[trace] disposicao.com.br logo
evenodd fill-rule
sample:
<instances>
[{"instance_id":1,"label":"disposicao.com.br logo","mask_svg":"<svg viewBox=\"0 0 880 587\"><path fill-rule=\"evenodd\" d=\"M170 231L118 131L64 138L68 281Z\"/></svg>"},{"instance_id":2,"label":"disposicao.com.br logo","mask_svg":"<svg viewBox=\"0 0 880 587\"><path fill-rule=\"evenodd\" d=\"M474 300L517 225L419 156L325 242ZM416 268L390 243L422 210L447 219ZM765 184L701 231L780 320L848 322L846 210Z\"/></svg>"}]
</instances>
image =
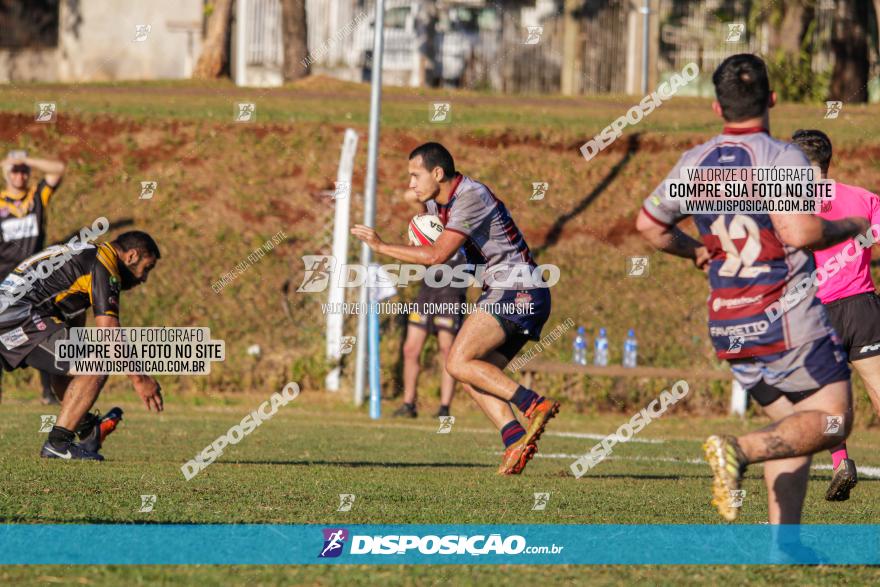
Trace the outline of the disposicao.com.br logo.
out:
<instances>
[{"instance_id":1,"label":"disposicao.com.br logo","mask_svg":"<svg viewBox=\"0 0 880 587\"><path fill-rule=\"evenodd\" d=\"M470 555L474 556L489 555L550 554L560 554L565 546L554 545L528 546L525 537L518 535L504 536L494 533L489 535L479 534L470 536L457 534L440 536L436 535L351 535L349 555L403 555L410 554L433 555ZM323 529L323 546L318 558L338 557L343 551L344 545L349 536L349 531L339 528Z\"/></svg>"}]
</instances>

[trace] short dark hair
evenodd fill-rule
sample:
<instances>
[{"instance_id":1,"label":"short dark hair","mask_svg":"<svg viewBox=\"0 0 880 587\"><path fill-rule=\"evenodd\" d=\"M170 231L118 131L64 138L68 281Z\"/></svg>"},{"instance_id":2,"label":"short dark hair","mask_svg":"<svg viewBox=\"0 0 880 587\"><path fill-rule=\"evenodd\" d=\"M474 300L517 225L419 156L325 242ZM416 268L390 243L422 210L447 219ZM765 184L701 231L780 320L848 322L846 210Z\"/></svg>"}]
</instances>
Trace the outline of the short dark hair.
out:
<instances>
[{"instance_id":1,"label":"short dark hair","mask_svg":"<svg viewBox=\"0 0 880 587\"><path fill-rule=\"evenodd\" d=\"M453 157L443 145L435 142L430 142L421 145L413 150L409 156L409 161L421 155L424 166L429 172L439 166L444 171L444 179L450 179L456 175L455 167Z\"/></svg>"},{"instance_id":2,"label":"short dark hair","mask_svg":"<svg viewBox=\"0 0 880 587\"><path fill-rule=\"evenodd\" d=\"M117 244L123 251L128 251L134 249L138 250L143 255L147 255L155 257L157 259L161 258L159 247L153 238L147 233L140 231L129 231L121 234L114 239L113 243Z\"/></svg>"},{"instance_id":3,"label":"short dark hair","mask_svg":"<svg viewBox=\"0 0 880 587\"><path fill-rule=\"evenodd\" d=\"M812 164L819 166L824 174L828 172L832 155L832 144L829 137L822 131L814 129L799 129L792 134L792 142L798 146L805 154Z\"/></svg>"},{"instance_id":4,"label":"short dark hair","mask_svg":"<svg viewBox=\"0 0 880 587\"><path fill-rule=\"evenodd\" d=\"M715 89L716 98L721 106L724 121L736 122L762 116L768 107L771 93L766 65L761 58L751 54L738 54L726 58L715 71L712 78Z\"/></svg>"}]
</instances>

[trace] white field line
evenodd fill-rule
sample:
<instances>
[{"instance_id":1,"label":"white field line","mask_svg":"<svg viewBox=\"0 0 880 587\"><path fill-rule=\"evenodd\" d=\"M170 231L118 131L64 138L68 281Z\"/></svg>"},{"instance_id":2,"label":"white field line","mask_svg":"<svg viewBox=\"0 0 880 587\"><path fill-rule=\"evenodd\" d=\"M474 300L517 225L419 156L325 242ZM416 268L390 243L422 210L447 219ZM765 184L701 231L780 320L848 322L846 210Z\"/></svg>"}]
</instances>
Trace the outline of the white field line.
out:
<instances>
[{"instance_id":1,"label":"white field line","mask_svg":"<svg viewBox=\"0 0 880 587\"><path fill-rule=\"evenodd\" d=\"M608 456L605 460L647 461L697 465L705 466L706 462L702 459L682 459L670 457L656 457L634 456L623 457L619 456ZM871 478L880 478L880 467L874 466L857 465L857 471L860 476ZM585 455L582 454L556 453L549 453L543 454L539 452L534 455L535 458L564 459L578 459ZM834 470L831 464L813 464L810 469L817 470ZM496 455L502 455L502 452L495 452Z\"/></svg>"},{"instance_id":2,"label":"white field line","mask_svg":"<svg viewBox=\"0 0 880 587\"><path fill-rule=\"evenodd\" d=\"M346 426L375 428L379 427L387 429L401 429L425 431L436 431L437 425L430 427L420 425L394 424L367 422L345 422ZM615 433L607 434L545 431L542 435L542 437L550 436L583 439L601 440L609 436L613 436ZM489 433L497 435L498 431L491 428L468 428L460 427L453 425L453 432L478 433ZM634 437L628 440L619 438L618 442L623 443L630 442L652 444L664 444L666 440L658 439Z\"/></svg>"}]
</instances>

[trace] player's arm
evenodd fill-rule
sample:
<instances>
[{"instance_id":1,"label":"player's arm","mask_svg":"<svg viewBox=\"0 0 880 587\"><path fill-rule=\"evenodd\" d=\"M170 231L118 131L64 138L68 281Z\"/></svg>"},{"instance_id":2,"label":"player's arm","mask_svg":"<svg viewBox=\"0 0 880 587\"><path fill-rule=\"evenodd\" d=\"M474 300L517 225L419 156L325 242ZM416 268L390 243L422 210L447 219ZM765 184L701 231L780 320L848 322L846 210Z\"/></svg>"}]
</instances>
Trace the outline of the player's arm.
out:
<instances>
[{"instance_id":1,"label":"player's arm","mask_svg":"<svg viewBox=\"0 0 880 587\"><path fill-rule=\"evenodd\" d=\"M662 224L650 217L645 211L641 210L636 222L636 228L643 237L656 248L673 255L694 260L697 258L698 250L706 248L699 241L690 236L674 225Z\"/></svg>"},{"instance_id":2,"label":"player's arm","mask_svg":"<svg viewBox=\"0 0 880 587\"><path fill-rule=\"evenodd\" d=\"M27 157L21 161L30 167L43 173L45 180L49 187L56 188L60 183L66 167L62 161Z\"/></svg>"},{"instance_id":3,"label":"player's arm","mask_svg":"<svg viewBox=\"0 0 880 587\"><path fill-rule=\"evenodd\" d=\"M859 217L853 217L832 221L826 220L814 215L796 214L771 214L770 218L776 231L784 243L795 248L807 248L815 250L822 250L847 240L859 234L864 234L870 226L870 222L867 218Z\"/></svg>"},{"instance_id":4,"label":"player's arm","mask_svg":"<svg viewBox=\"0 0 880 587\"><path fill-rule=\"evenodd\" d=\"M112 272L99 260L92 271L91 288L91 297L96 326L106 328L120 328L119 313L119 299L120 289L118 279L112 279ZM159 412L163 410L164 404L159 384L152 376L140 374L128 375L136 392L141 398L148 410Z\"/></svg>"},{"instance_id":5,"label":"player's arm","mask_svg":"<svg viewBox=\"0 0 880 587\"><path fill-rule=\"evenodd\" d=\"M164 405L160 387L157 381L151 376L142 374L132 374L127 377L131 380L136 392L141 398L148 410L159 412L163 411ZM121 325L117 317L104 315L100 315L95 318L96 326L100 328L120 328Z\"/></svg>"},{"instance_id":6,"label":"player's arm","mask_svg":"<svg viewBox=\"0 0 880 587\"><path fill-rule=\"evenodd\" d=\"M776 232L784 243L795 248L807 248L815 250L821 250L850 239L858 234L866 232L870 225L869 218L851 217L834 221L825 220L818 216L810 214L769 214L771 221ZM800 149L793 145L788 145L777 158L773 165L781 167L810 166L809 161Z\"/></svg>"},{"instance_id":7,"label":"player's arm","mask_svg":"<svg viewBox=\"0 0 880 587\"><path fill-rule=\"evenodd\" d=\"M387 255L403 262L419 264L427 266L444 263L454 255L466 240L466 236L457 232L444 230L433 245L414 246L389 244L382 241L374 229L358 224L351 229L351 233L365 243L376 253Z\"/></svg>"},{"instance_id":8,"label":"player's arm","mask_svg":"<svg viewBox=\"0 0 880 587\"><path fill-rule=\"evenodd\" d=\"M636 228L643 238L656 248L670 254L692 260L699 269L707 270L710 257L708 250L702 243L681 230L676 226L684 217L680 210L679 204L665 197L665 181L679 178L681 168L689 155L685 152L664 180L645 200L636 221Z\"/></svg>"}]
</instances>

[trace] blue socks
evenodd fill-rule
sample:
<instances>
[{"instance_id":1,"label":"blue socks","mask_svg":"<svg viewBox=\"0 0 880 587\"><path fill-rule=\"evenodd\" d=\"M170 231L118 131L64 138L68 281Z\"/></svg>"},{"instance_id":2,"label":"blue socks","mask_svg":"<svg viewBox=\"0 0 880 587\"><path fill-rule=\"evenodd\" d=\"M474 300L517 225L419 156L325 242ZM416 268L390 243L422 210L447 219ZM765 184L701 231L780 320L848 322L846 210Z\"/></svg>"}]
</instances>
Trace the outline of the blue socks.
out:
<instances>
[{"instance_id":1,"label":"blue socks","mask_svg":"<svg viewBox=\"0 0 880 587\"><path fill-rule=\"evenodd\" d=\"M523 437L527 433L517 420L512 420L501 429L501 436L505 447L508 447Z\"/></svg>"},{"instance_id":2,"label":"blue socks","mask_svg":"<svg viewBox=\"0 0 880 587\"><path fill-rule=\"evenodd\" d=\"M511 401L518 407L520 411L524 413L531 407L533 403L539 404L545 399L533 391L519 385Z\"/></svg>"}]
</instances>

